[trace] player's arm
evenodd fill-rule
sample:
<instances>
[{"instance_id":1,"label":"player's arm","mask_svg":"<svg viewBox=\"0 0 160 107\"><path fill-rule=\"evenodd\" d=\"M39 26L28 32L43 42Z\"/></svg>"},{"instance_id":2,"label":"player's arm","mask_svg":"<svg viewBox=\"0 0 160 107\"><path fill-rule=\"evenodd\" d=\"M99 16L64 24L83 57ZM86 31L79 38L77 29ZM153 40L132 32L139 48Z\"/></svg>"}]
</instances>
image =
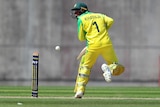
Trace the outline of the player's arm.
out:
<instances>
[{"instance_id":1,"label":"player's arm","mask_svg":"<svg viewBox=\"0 0 160 107\"><path fill-rule=\"evenodd\" d=\"M105 15L104 14L104 19L107 25L107 29L109 29L112 25L114 22L114 20L112 18Z\"/></svg>"},{"instance_id":2,"label":"player's arm","mask_svg":"<svg viewBox=\"0 0 160 107\"><path fill-rule=\"evenodd\" d=\"M78 38L81 42L82 41L86 40L85 35L86 34L84 30L83 29L83 24L81 20L82 19L78 19L77 25L78 27L77 26L78 30Z\"/></svg>"}]
</instances>

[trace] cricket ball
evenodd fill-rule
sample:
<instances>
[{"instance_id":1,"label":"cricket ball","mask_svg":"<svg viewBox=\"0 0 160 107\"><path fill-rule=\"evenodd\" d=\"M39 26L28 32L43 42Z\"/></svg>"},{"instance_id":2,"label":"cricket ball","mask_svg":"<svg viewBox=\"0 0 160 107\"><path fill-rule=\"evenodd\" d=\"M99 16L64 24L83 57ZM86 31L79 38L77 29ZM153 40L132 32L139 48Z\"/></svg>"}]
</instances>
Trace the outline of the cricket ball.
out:
<instances>
[{"instance_id":1,"label":"cricket ball","mask_svg":"<svg viewBox=\"0 0 160 107\"><path fill-rule=\"evenodd\" d=\"M60 46L55 46L55 50L60 50Z\"/></svg>"}]
</instances>

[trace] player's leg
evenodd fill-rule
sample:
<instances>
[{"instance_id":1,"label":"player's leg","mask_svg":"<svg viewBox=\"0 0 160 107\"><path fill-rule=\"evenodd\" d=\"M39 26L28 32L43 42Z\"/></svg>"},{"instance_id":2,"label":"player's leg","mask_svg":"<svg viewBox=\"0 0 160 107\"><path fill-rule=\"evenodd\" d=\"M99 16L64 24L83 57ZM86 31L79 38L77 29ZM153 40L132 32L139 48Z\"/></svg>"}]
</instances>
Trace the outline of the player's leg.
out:
<instances>
[{"instance_id":1,"label":"player's leg","mask_svg":"<svg viewBox=\"0 0 160 107\"><path fill-rule=\"evenodd\" d=\"M79 65L78 72L76 80L76 82L74 90L75 94L77 92L77 88L79 79L79 73L82 66L84 62L84 56L85 55L81 56L81 59Z\"/></svg>"},{"instance_id":2,"label":"player's leg","mask_svg":"<svg viewBox=\"0 0 160 107\"><path fill-rule=\"evenodd\" d=\"M125 69L124 66L118 63L118 59L114 50L112 46L110 46L106 47L104 50L103 48L102 57L104 58L108 65L111 71L112 75L116 76L119 75L123 73Z\"/></svg>"},{"instance_id":3,"label":"player's leg","mask_svg":"<svg viewBox=\"0 0 160 107\"><path fill-rule=\"evenodd\" d=\"M98 56L98 54L94 52L91 52L87 51L82 57L80 63L78 71L78 73L77 77L74 91L76 94L75 93L75 98L81 98L85 92L85 88L88 82L92 66L93 66L96 61L96 60Z\"/></svg>"},{"instance_id":4,"label":"player's leg","mask_svg":"<svg viewBox=\"0 0 160 107\"><path fill-rule=\"evenodd\" d=\"M109 67L111 70L113 76L117 76L122 74L124 72L125 68L124 66L118 63L112 63L114 64L110 64Z\"/></svg>"}]
</instances>

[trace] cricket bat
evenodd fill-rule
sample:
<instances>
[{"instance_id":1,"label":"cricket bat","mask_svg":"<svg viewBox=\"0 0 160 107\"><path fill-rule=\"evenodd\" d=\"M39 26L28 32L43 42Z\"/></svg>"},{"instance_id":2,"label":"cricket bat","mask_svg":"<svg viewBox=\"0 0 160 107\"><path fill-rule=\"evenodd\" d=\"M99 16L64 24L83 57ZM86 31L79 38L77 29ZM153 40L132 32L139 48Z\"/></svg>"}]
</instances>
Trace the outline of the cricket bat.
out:
<instances>
[{"instance_id":1,"label":"cricket bat","mask_svg":"<svg viewBox=\"0 0 160 107\"><path fill-rule=\"evenodd\" d=\"M83 56L86 51L87 47L84 47L81 51L77 57L77 61L78 60Z\"/></svg>"}]
</instances>

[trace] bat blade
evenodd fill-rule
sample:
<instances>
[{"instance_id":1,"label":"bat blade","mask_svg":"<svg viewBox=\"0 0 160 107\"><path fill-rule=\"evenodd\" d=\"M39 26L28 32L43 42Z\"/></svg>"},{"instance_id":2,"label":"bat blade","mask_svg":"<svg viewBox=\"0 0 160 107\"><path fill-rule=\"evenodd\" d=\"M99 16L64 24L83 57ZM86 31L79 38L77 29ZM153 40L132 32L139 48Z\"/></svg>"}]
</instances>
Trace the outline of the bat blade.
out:
<instances>
[{"instance_id":1,"label":"bat blade","mask_svg":"<svg viewBox=\"0 0 160 107\"><path fill-rule=\"evenodd\" d=\"M84 47L81 51L77 57L77 61L78 60L83 56L86 51L87 47Z\"/></svg>"}]
</instances>

